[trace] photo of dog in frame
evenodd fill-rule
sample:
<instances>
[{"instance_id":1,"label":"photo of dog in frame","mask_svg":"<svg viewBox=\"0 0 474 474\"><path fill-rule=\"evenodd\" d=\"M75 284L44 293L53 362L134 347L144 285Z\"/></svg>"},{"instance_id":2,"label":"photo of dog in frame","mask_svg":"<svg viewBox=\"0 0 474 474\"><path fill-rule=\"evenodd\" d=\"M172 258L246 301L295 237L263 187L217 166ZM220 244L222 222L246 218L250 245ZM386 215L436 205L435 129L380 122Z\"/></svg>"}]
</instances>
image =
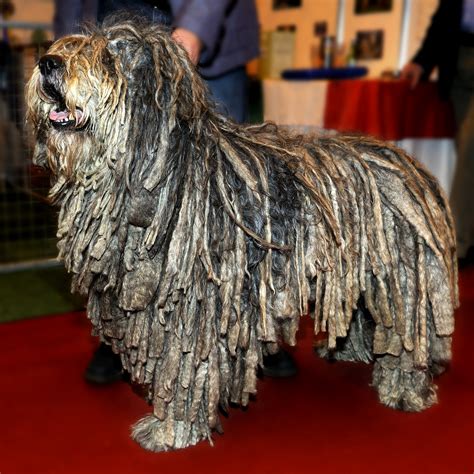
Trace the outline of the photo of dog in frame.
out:
<instances>
[{"instance_id":1,"label":"photo of dog in frame","mask_svg":"<svg viewBox=\"0 0 474 474\"><path fill-rule=\"evenodd\" d=\"M159 451L186 447L211 438L212 430L220 430L219 409L226 411L231 402L246 406L257 387L257 371L264 355L276 352L281 341L294 346L300 317L309 313L314 321L314 333L328 336L318 352L323 357L338 360L361 361L373 364L373 384L383 405L409 411L421 411L437 401L433 379L450 360L455 308L458 304L457 269L454 227L447 200L435 179L419 164L395 146L359 136L297 136L272 124L240 125L218 113L199 74L183 50L170 36L170 30L142 19L114 17L82 33L57 40L40 60L27 87L28 120L35 132L34 162L50 170L52 178L51 201L60 207L57 236L59 256L72 276L72 290L88 297L87 311L95 333L119 355L133 382L142 385L154 411L135 424L131 436L145 449Z\"/></svg>"}]
</instances>

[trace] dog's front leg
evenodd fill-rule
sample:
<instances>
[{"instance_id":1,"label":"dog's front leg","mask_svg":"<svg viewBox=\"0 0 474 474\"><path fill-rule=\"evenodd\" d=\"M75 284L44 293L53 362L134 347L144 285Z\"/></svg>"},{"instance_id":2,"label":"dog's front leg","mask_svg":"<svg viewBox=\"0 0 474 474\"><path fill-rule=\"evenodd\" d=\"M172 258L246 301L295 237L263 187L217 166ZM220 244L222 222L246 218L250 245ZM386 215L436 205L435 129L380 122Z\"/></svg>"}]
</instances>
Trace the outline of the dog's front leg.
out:
<instances>
[{"instance_id":1,"label":"dog's front leg","mask_svg":"<svg viewBox=\"0 0 474 474\"><path fill-rule=\"evenodd\" d=\"M155 412L146 416L137 422L132 428L132 438L137 442L145 449L156 452L178 449L194 445L200 441L206 439L210 440L211 430L207 422L200 415L193 420L189 419L178 420L175 416L175 402L168 403L166 416L162 420L157 416Z\"/></svg>"},{"instance_id":2,"label":"dog's front leg","mask_svg":"<svg viewBox=\"0 0 474 474\"><path fill-rule=\"evenodd\" d=\"M189 361L183 360L180 364L180 372L173 387L162 386L156 387L153 399L153 412L137 422L132 429L132 437L145 449L156 452L177 449L197 444L199 441L207 439L211 442L211 433L213 429L218 428L218 414L219 390L215 391L218 384L218 348L214 347L205 361L199 360L196 365L190 353ZM185 375L186 371L190 371L190 375ZM190 384L187 386L186 380L190 380Z\"/></svg>"}]
</instances>

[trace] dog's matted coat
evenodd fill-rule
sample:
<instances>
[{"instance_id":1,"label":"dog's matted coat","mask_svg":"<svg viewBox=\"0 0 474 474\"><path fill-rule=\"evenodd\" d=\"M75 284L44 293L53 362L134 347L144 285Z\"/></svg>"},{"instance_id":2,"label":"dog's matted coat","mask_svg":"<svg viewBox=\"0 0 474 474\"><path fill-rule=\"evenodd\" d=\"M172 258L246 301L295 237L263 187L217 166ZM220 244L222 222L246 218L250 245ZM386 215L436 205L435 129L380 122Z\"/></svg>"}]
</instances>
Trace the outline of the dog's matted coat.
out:
<instances>
[{"instance_id":1,"label":"dog's matted coat","mask_svg":"<svg viewBox=\"0 0 474 474\"><path fill-rule=\"evenodd\" d=\"M145 386L154 411L135 425L132 436L145 448L157 451L193 445L219 428L218 407L226 409L230 401L245 405L256 390L256 373L264 352L274 352L280 339L294 345L300 315L311 312L316 332L327 332L327 343L320 351L323 356L344 360L361 360L374 363L373 383L383 404L417 412L437 400L432 378L449 361L454 308L457 304L457 274L453 225L445 197L436 182L422 167L397 148L364 137L295 137L273 125L240 126L218 114L207 98L206 88L184 52L163 28L135 20L106 22L100 29L58 40L36 67L28 88L29 118L36 131L35 162L51 169L54 179L50 197L61 206L59 218L59 255L73 276L73 290L88 296L88 313L97 334L119 354L133 381Z\"/></svg>"}]
</instances>

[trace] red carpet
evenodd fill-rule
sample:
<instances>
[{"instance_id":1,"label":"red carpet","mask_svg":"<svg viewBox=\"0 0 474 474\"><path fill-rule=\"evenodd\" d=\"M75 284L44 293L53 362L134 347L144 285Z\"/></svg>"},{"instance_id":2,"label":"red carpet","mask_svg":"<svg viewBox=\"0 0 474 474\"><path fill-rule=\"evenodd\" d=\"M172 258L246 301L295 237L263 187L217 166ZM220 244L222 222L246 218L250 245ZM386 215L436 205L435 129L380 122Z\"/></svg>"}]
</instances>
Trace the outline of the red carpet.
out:
<instances>
[{"instance_id":1,"label":"red carpet","mask_svg":"<svg viewBox=\"0 0 474 474\"><path fill-rule=\"evenodd\" d=\"M317 473L412 474L471 474L474 470L474 318L474 269L461 276L462 305L458 315L452 368L438 380L440 404L421 414L408 414L391 410L378 404L375 393L370 387L370 367L363 365L342 363L330 364L313 357L311 331L306 321L300 332L300 345L294 352L299 368L299 376L285 380L267 380L260 382L258 397L245 412L235 408L224 422L225 435L214 435L214 448L206 443L181 451L157 454L145 452L128 437L129 426L150 409L123 382L104 388L89 387L81 378L95 343L89 335L89 324L83 314L61 315L0 326L0 474L95 473L207 473Z\"/></svg>"}]
</instances>

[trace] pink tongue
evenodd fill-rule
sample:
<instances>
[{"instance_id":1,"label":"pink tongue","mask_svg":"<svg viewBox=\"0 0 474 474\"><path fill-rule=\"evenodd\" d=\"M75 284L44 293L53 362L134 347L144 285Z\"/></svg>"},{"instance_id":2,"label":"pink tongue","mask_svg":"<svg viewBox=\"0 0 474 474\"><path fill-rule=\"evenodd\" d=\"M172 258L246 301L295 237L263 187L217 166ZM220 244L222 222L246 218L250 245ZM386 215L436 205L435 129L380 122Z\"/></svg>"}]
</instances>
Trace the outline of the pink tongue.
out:
<instances>
[{"instance_id":1,"label":"pink tongue","mask_svg":"<svg viewBox=\"0 0 474 474\"><path fill-rule=\"evenodd\" d=\"M50 112L49 117L51 120L56 121L66 119L68 119L69 115L67 111L54 111L54 110Z\"/></svg>"}]
</instances>

